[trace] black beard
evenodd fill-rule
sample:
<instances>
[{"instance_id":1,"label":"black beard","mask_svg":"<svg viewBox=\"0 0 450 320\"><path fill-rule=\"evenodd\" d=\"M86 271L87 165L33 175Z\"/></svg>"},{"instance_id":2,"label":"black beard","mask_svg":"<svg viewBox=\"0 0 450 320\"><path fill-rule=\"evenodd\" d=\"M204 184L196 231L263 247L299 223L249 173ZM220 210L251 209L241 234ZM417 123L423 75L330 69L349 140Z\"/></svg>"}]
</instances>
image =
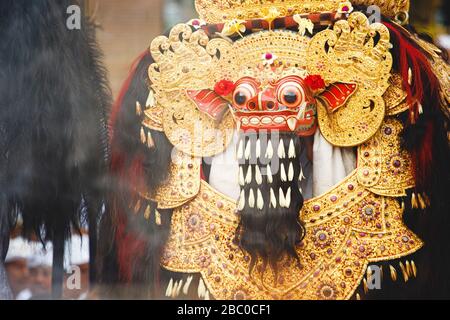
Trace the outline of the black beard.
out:
<instances>
[{"instance_id":1,"label":"black beard","mask_svg":"<svg viewBox=\"0 0 450 320\"><path fill-rule=\"evenodd\" d=\"M305 234L305 229L299 214L303 204L304 200L299 188L299 178L301 170L300 160L301 140L295 133L271 133L261 132L255 133L241 133L238 145L239 170L241 193L238 205L238 211L240 215L240 221L236 234L236 243L250 255L250 273L261 258L263 269L268 265L276 271L278 263L285 256L293 258L299 262L296 246L301 242ZM272 145L273 156L267 152L269 141ZM282 142L284 150L279 151L279 147ZM267 168L268 164L272 168L269 174Z\"/></svg>"}]
</instances>

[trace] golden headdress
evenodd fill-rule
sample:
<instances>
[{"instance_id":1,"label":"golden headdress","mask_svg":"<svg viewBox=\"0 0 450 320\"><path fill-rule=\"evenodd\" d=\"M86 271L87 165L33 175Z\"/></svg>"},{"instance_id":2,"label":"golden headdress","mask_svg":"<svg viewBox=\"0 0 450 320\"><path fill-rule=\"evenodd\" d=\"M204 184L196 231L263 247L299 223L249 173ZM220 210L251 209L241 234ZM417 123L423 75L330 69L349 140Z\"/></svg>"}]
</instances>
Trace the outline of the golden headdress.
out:
<instances>
[{"instance_id":1,"label":"golden headdress","mask_svg":"<svg viewBox=\"0 0 450 320\"><path fill-rule=\"evenodd\" d=\"M276 10L281 14L278 16L288 16L296 14L309 13L316 13L330 11L337 11L342 8L342 3L348 2L353 5L378 6L382 14L388 17L393 18L403 12L408 12L410 3L409 0L353 0L349 1L341 0L195 0L196 7L201 19L209 23L220 23L226 20L239 19L246 20L262 18L266 17L269 10Z\"/></svg>"}]
</instances>

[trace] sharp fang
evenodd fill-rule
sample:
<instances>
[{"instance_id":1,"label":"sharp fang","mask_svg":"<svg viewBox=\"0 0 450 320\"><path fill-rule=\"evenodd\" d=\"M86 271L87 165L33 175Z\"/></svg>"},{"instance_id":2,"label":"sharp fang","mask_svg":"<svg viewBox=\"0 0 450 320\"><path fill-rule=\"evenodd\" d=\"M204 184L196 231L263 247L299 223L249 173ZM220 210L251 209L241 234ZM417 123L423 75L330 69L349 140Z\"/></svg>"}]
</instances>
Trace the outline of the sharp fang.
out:
<instances>
[{"instance_id":1,"label":"sharp fang","mask_svg":"<svg viewBox=\"0 0 450 320\"><path fill-rule=\"evenodd\" d=\"M193 276L189 276L187 279L187 280L183 288L183 294L186 295L188 294L189 288L193 279Z\"/></svg>"},{"instance_id":2,"label":"sharp fang","mask_svg":"<svg viewBox=\"0 0 450 320\"><path fill-rule=\"evenodd\" d=\"M255 179L258 185L261 185L263 181L262 182L262 177L261 172L258 166L255 166Z\"/></svg>"},{"instance_id":3,"label":"sharp fang","mask_svg":"<svg viewBox=\"0 0 450 320\"><path fill-rule=\"evenodd\" d=\"M289 187L286 194L285 201L286 208L289 208L291 204L291 187Z\"/></svg>"},{"instance_id":4,"label":"sharp fang","mask_svg":"<svg viewBox=\"0 0 450 320\"><path fill-rule=\"evenodd\" d=\"M284 159L286 157L284 143L283 139L280 139L280 142L278 148L278 156L280 159Z\"/></svg>"},{"instance_id":5,"label":"sharp fang","mask_svg":"<svg viewBox=\"0 0 450 320\"><path fill-rule=\"evenodd\" d=\"M257 207L260 211L261 210L264 208L264 200L261 192L259 188L257 191Z\"/></svg>"},{"instance_id":6,"label":"sharp fang","mask_svg":"<svg viewBox=\"0 0 450 320\"><path fill-rule=\"evenodd\" d=\"M173 286L173 287L169 296L172 298L176 298L176 294L178 286L178 281L176 281Z\"/></svg>"},{"instance_id":7,"label":"sharp fang","mask_svg":"<svg viewBox=\"0 0 450 320\"><path fill-rule=\"evenodd\" d=\"M239 169L239 184L242 188L245 184L245 181L243 169L241 166Z\"/></svg>"},{"instance_id":8,"label":"sharp fang","mask_svg":"<svg viewBox=\"0 0 450 320\"><path fill-rule=\"evenodd\" d=\"M290 159L296 158L295 148L294 143L292 138L290 141L289 147L288 156Z\"/></svg>"},{"instance_id":9,"label":"sharp fang","mask_svg":"<svg viewBox=\"0 0 450 320\"><path fill-rule=\"evenodd\" d=\"M290 182L292 182L294 178L294 170L292 162L289 165L288 174L288 178Z\"/></svg>"},{"instance_id":10,"label":"sharp fang","mask_svg":"<svg viewBox=\"0 0 450 320\"><path fill-rule=\"evenodd\" d=\"M295 131L296 129L297 121L298 120L294 117L287 119L287 124L289 128L291 131Z\"/></svg>"},{"instance_id":11,"label":"sharp fang","mask_svg":"<svg viewBox=\"0 0 450 320\"><path fill-rule=\"evenodd\" d=\"M271 187L270 192L270 202L272 207L276 209L277 207L277 202L274 190Z\"/></svg>"},{"instance_id":12,"label":"sharp fang","mask_svg":"<svg viewBox=\"0 0 450 320\"><path fill-rule=\"evenodd\" d=\"M206 291L205 297L204 300L210 300L210 296L209 291Z\"/></svg>"},{"instance_id":13,"label":"sharp fang","mask_svg":"<svg viewBox=\"0 0 450 320\"><path fill-rule=\"evenodd\" d=\"M256 143L256 157L259 159L261 155L261 142L259 138Z\"/></svg>"},{"instance_id":14,"label":"sharp fang","mask_svg":"<svg viewBox=\"0 0 450 320\"><path fill-rule=\"evenodd\" d=\"M245 190L242 190L240 196L238 206L238 210L241 211L244 209L245 205Z\"/></svg>"},{"instance_id":15,"label":"sharp fang","mask_svg":"<svg viewBox=\"0 0 450 320\"><path fill-rule=\"evenodd\" d=\"M279 203L281 208L286 207L286 199L283 192L282 188L280 186L279 191Z\"/></svg>"},{"instance_id":16,"label":"sharp fang","mask_svg":"<svg viewBox=\"0 0 450 320\"><path fill-rule=\"evenodd\" d=\"M242 139L239 144L238 149L238 151L237 156L239 160L243 159L244 153L244 143L243 139Z\"/></svg>"},{"instance_id":17,"label":"sharp fang","mask_svg":"<svg viewBox=\"0 0 450 320\"><path fill-rule=\"evenodd\" d=\"M268 165L267 166L267 179L268 183L272 183L273 182L273 178L271 170L271 168L270 164Z\"/></svg>"},{"instance_id":18,"label":"sharp fang","mask_svg":"<svg viewBox=\"0 0 450 320\"><path fill-rule=\"evenodd\" d=\"M305 179L307 178L305 177L303 172L303 168L301 167L300 175L299 176L299 180L300 182Z\"/></svg>"},{"instance_id":19,"label":"sharp fang","mask_svg":"<svg viewBox=\"0 0 450 320\"><path fill-rule=\"evenodd\" d=\"M307 102L305 102L300 106L299 111L297 115L297 119L299 120L304 118L305 116L305 111L307 106Z\"/></svg>"},{"instance_id":20,"label":"sharp fang","mask_svg":"<svg viewBox=\"0 0 450 320\"><path fill-rule=\"evenodd\" d=\"M281 178L282 182L286 182L287 180L286 172L284 164L282 162L281 167Z\"/></svg>"},{"instance_id":21,"label":"sharp fang","mask_svg":"<svg viewBox=\"0 0 450 320\"><path fill-rule=\"evenodd\" d=\"M245 159L248 160L250 159L251 149L251 144L250 140L248 141L247 142L245 152Z\"/></svg>"},{"instance_id":22,"label":"sharp fang","mask_svg":"<svg viewBox=\"0 0 450 320\"><path fill-rule=\"evenodd\" d=\"M303 193L303 191L301 187L300 186L299 190L302 195Z\"/></svg>"},{"instance_id":23,"label":"sharp fang","mask_svg":"<svg viewBox=\"0 0 450 320\"><path fill-rule=\"evenodd\" d=\"M246 178L245 182L248 184L251 183L252 179L252 168L253 167L249 166L247 171Z\"/></svg>"},{"instance_id":24,"label":"sharp fang","mask_svg":"<svg viewBox=\"0 0 450 320\"><path fill-rule=\"evenodd\" d=\"M254 208L255 206L255 198L254 194L253 189L250 189L248 203L250 208Z\"/></svg>"},{"instance_id":25,"label":"sharp fang","mask_svg":"<svg viewBox=\"0 0 450 320\"><path fill-rule=\"evenodd\" d=\"M171 278L167 287L166 292L166 296L169 297L170 297L173 289L173 278Z\"/></svg>"},{"instance_id":26,"label":"sharp fang","mask_svg":"<svg viewBox=\"0 0 450 320\"><path fill-rule=\"evenodd\" d=\"M266 152L265 157L269 159L271 159L273 156L273 148L271 140L269 140L268 143Z\"/></svg>"}]
</instances>

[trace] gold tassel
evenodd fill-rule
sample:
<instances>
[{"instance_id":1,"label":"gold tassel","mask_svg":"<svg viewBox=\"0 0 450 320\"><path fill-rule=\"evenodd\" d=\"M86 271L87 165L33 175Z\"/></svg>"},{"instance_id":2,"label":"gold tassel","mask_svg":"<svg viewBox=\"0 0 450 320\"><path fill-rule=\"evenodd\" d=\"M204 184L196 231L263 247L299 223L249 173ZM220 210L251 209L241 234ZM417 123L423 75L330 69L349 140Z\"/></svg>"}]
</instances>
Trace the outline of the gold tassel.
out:
<instances>
[{"instance_id":1,"label":"gold tassel","mask_svg":"<svg viewBox=\"0 0 450 320\"><path fill-rule=\"evenodd\" d=\"M150 150L151 149L155 146L155 144L150 131L149 131L147 135L147 146Z\"/></svg>"},{"instance_id":2,"label":"gold tassel","mask_svg":"<svg viewBox=\"0 0 450 320\"><path fill-rule=\"evenodd\" d=\"M413 191L411 198L411 205L413 209L417 209L418 207L418 205L415 193Z\"/></svg>"},{"instance_id":3,"label":"gold tassel","mask_svg":"<svg viewBox=\"0 0 450 320\"><path fill-rule=\"evenodd\" d=\"M367 294L368 292L368 286L366 278L363 278L363 285L364 293Z\"/></svg>"},{"instance_id":4,"label":"gold tassel","mask_svg":"<svg viewBox=\"0 0 450 320\"><path fill-rule=\"evenodd\" d=\"M411 265L409 260L406 260L405 265L406 271L409 277L412 277L412 272Z\"/></svg>"},{"instance_id":5,"label":"gold tassel","mask_svg":"<svg viewBox=\"0 0 450 320\"><path fill-rule=\"evenodd\" d=\"M418 201L420 205L421 210L422 209L426 209L427 206L421 194L419 193L418 192L417 197Z\"/></svg>"},{"instance_id":6,"label":"gold tassel","mask_svg":"<svg viewBox=\"0 0 450 320\"><path fill-rule=\"evenodd\" d=\"M403 214L405 211L405 205L404 200L402 200L401 205L401 210Z\"/></svg>"},{"instance_id":7,"label":"gold tassel","mask_svg":"<svg viewBox=\"0 0 450 320\"><path fill-rule=\"evenodd\" d=\"M161 224L161 215L159 211L157 210L155 210L155 222L159 227Z\"/></svg>"},{"instance_id":8,"label":"gold tassel","mask_svg":"<svg viewBox=\"0 0 450 320\"><path fill-rule=\"evenodd\" d=\"M148 220L150 219L151 211L150 205L149 204L146 208L144 215L144 217L147 221Z\"/></svg>"},{"instance_id":9,"label":"gold tassel","mask_svg":"<svg viewBox=\"0 0 450 320\"><path fill-rule=\"evenodd\" d=\"M412 273L415 278L417 278L417 268L415 263L412 259L411 263L411 267Z\"/></svg>"},{"instance_id":10,"label":"gold tassel","mask_svg":"<svg viewBox=\"0 0 450 320\"><path fill-rule=\"evenodd\" d=\"M140 103L138 102L140 101L136 101L136 114L137 116L141 116L142 114L142 108Z\"/></svg>"},{"instance_id":11,"label":"gold tassel","mask_svg":"<svg viewBox=\"0 0 450 320\"><path fill-rule=\"evenodd\" d=\"M384 277L383 270L384 272L383 267L384 266L380 266L380 277L381 279L379 280L383 281Z\"/></svg>"},{"instance_id":12,"label":"gold tassel","mask_svg":"<svg viewBox=\"0 0 450 320\"><path fill-rule=\"evenodd\" d=\"M140 135L141 141L144 144L146 144L146 137L147 139L144 128L145 127L141 127Z\"/></svg>"},{"instance_id":13,"label":"gold tassel","mask_svg":"<svg viewBox=\"0 0 450 320\"><path fill-rule=\"evenodd\" d=\"M134 212L137 213L138 213L138 212L141 208L141 200L138 200L136 203L135 207L134 208Z\"/></svg>"},{"instance_id":14,"label":"gold tassel","mask_svg":"<svg viewBox=\"0 0 450 320\"><path fill-rule=\"evenodd\" d=\"M390 270L391 278L394 282L395 281L397 280L397 272L395 268L391 265L389 266L390 268Z\"/></svg>"},{"instance_id":15,"label":"gold tassel","mask_svg":"<svg viewBox=\"0 0 450 320\"><path fill-rule=\"evenodd\" d=\"M430 206L430 202L429 197L425 194L427 193L422 193L423 198L428 208Z\"/></svg>"},{"instance_id":16,"label":"gold tassel","mask_svg":"<svg viewBox=\"0 0 450 320\"><path fill-rule=\"evenodd\" d=\"M406 271L406 269L403 263L400 260L399 265L400 266L403 276L405 284L409 279L408 275Z\"/></svg>"}]
</instances>

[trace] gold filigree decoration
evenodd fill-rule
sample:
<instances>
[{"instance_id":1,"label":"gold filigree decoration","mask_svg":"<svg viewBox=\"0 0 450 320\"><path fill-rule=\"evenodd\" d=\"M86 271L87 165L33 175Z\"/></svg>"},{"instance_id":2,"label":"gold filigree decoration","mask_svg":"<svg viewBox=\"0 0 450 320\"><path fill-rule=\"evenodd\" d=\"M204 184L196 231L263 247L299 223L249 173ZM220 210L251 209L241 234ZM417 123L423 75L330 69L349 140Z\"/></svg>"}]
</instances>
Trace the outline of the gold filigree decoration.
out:
<instances>
[{"instance_id":1,"label":"gold filigree decoration","mask_svg":"<svg viewBox=\"0 0 450 320\"><path fill-rule=\"evenodd\" d=\"M394 197L399 197L406 196L406 190L415 187L412 164L410 156L406 151L401 149L400 137L403 127L400 121L394 118L388 117L385 121L376 135L368 141L362 144L358 149L358 165L357 174L359 183L365 186L372 192L379 195Z\"/></svg>"},{"instance_id":2,"label":"gold filigree decoration","mask_svg":"<svg viewBox=\"0 0 450 320\"><path fill-rule=\"evenodd\" d=\"M272 8L277 10L280 16L290 16L295 14L325 12L328 11L337 11L344 0L196 0L195 5L200 18L210 23L220 23L226 20L239 19L249 20L252 19L263 19L267 14L266 12ZM355 5L365 5L367 6L374 5L378 6L384 15L392 18L401 12L407 12L409 9L409 0L352 0L351 3Z\"/></svg>"},{"instance_id":3,"label":"gold filigree decoration","mask_svg":"<svg viewBox=\"0 0 450 320\"><path fill-rule=\"evenodd\" d=\"M391 46L389 31L385 26L379 23L369 24L368 20L362 13L356 12L349 16L348 20L342 20L337 22L332 30L326 30L319 33L312 38L308 51L308 73L313 74L320 74L328 83L339 82L358 84L358 90L349 100L346 106L331 114L327 112L326 108L319 103L318 112L319 126L324 137L333 145L347 147L359 145L373 136L380 127L385 115L385 103L382 96L389 86L389 79L392 66L392 57L388 50ZM374 41L377 36L379 41Z\"/></svg>"},{"instance_id":4,"label":"gold filigree decoration","mask_svg":"<svg viewBox=\"0 0 450 320\"><path fill-rule=\"evenodd\" d=\"M232 138L234 123L232 116L228 113L219 124L205 114L200 112L195 105L186 95L185 89L202 89L213 88L215 82L212 76L211 69L214 65L213 61L217 60L214 40L210 41L202 29L193 33L190 26L182 24L174 27L170 33L169 37L160 36L151 43L151 54L156 62L149 67L149 77L158 102L163 107L162 118L163 129L168 139L176 148L190 155L202 157L215 155L222 152L228 145ZM219 42L227 42L221 38Z\"/></svg>"},{"instance_id":5,"label":"gold filigree decoration","mask_svg":"<svg viewBox=\"0 0 450 320\"><path fill-rule=\"evenodd\" d=\"M407 94L403 88L403 79L400 74L394 73L391 77L389 81L390 85L384 94L383 97L386 107L386 115L389 116L396 115L406 111L409 109L409 105L406 100Z\"/></svg>"},{"instance_id":6,"label":"gold filigree decoration","mask_svg":"<svg viewBox=\"0 0 450 320\"><path fill-rule=\"evenodd\" d=\"M402 218L402 210L397 201L392 198L375 195L360 184L354 172L337 187L321 197L306 202L301 214L306 224L307 235L298 249L302 266L287 260L281 263L277 278L268 270L262 274L259 265L249 277L249 258L233 242L234 235L238 222L238 218L235 213L236 203L213 189L203 181L200 193L194 200L175 210L172 219L171 233L163 254L162 266L170 271L186 273L200 273L213 297L217 299L348 299L352 296L365 274L367 266L371 262L400 258L416 251L422 246L422 241L403 225Z\"/></svg>"},{"instance_id":7,"label":"gold filigree decoration","mask_svg":"<svg viewBox=\"0 0 450 320\"><path fill-rule=\"evenodd\" d=\"M163 107L158 104L154 107L149 108L144 111L144 118L142 122L143 125L149 129L162 132L163 131L164 131L162 122L163 108Z\"/></svg>"},{"instance_id":8,"label":"gold filigree decoration","mask_svg":"<svg viewBox=\"0 0 450 320\"><path fill-rule=\"evenodd\" d=\"M168 180L157 190L156 195L153 196L144 190L141 191L141 196L148 200L158 203L158 209L170 209L182 206L185 203L191 200L199 193L200 187L201 158L190 156L178 150L174 150L171 164L170 164Z\"/></svg>"}]
</instances>

